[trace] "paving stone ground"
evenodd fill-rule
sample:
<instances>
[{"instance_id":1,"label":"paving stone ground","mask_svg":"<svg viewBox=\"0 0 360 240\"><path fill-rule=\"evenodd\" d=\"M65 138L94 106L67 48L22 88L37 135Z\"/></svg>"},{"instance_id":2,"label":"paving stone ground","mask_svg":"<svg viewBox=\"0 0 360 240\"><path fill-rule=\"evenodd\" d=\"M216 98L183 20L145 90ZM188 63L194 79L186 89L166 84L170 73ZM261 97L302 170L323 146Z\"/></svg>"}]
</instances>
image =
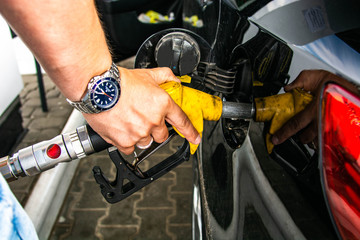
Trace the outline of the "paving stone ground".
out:
<instances>
[{"instance_id":1,"label":"paving stone ground","mask_svg":"<svg viewBox=\"0 0 360 240\"><path fill-rule=\"evenodd\" d=\"M115 167L109 159L106 151L105 151L81 160L80 166L54 229L51 239L169 239L191 239L191 205L192 165L190 161L183 164L146 187L127 198L115 204L110 204L105 201L99 191L99 187L95 182L92 175L92 167L96 165L101 167L108 175L115 172ZM158 156L163 158L163 155Z\"/></svg>"},{"instance_id":2,"label":"paving stone ground","mask_svg":"<svg viewBox=\"0 0 360 240\"><path fill-rule=\"evenodd\" d=\"M172 239L191 239L191 214L192 192L192 161L186 162L146 187L120 202L115 204L109 204L103 199L98 186L92 176L92 168L96 165L101 167L106 175L114 176L115 168L108 156L107 152L103 151L81 160L71 186L50 237L51 240L70 239ZM22 104L23 126L29 130L18 148L30 145L42 140L50 139L60 133L72 110L55 86L46 76L44 80L49 111L45 114L41 110L36 80L36 76L23 76L25 86L21 96ZM24 205L38 177L27 177L10 183L11 188L21 203ZM181 140L181 138L169 144L167 148L156 154L143 165L145 169L154 164L174 150ZM121 66L132 67L132 60L123 62Z\"/></svg>"}]
</instances>

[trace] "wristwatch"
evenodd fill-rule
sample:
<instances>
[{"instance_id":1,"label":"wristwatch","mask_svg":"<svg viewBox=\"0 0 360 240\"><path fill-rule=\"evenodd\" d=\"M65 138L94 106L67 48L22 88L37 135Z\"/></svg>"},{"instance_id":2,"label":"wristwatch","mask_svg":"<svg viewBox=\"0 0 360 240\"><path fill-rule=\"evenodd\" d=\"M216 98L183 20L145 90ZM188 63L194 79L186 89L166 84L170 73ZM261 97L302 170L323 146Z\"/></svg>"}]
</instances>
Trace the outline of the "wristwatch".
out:
<instances>
[{"instance_id":1,"label":"wristwatch","mask_svg":"<svg viewBox=\"0 0 360 240\"><path fill-rule=\"evenodd\" d=\"M121 92L120 85L120 76L119 71L116 65L113 62L110 69L98 76L95 76L89 81L86 94L80 101L72 101L68 99L67 100L73 107L81 112L86 113L99 113L108 110L115 106L118 101L120 97Z\"/></svg>"}]
</instances>

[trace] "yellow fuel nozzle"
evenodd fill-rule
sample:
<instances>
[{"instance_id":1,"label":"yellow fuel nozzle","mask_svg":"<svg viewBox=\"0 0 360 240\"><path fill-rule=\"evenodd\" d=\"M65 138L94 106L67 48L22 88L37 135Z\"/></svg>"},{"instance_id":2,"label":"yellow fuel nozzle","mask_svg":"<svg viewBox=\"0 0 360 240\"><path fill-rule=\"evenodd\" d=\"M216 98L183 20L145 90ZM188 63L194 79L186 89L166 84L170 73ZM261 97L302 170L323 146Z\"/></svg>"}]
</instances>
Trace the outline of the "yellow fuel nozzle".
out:
<instances>
[{"instance_id":1,"label":"yellow fuel nozzle","mask_svg":"<svg viewBox=\"0 0 360 240\"><path fill-rule=\"evenodd\" d=\"M291 118L296 114L304 109L312 100L312 95L308 93L301 89L294 89L293 91L286 93L267 97L255 99L256 113L255 120L259 122L264 122L271 121L269 132L266 136L266 146L269 154L271 153L274 147L271 141L271 136L278 130Z\"/></svg>"},{"instance_id":2,"label":"yellow fuel nozzle","mask_svg":"<svg viewBox=\"0 0 360 240\"><path fill-rule=\"evenodd\" d=\"M177 82L167 82L159 86L166 91L176 103L180 106L199 133L202 137L203 127L203 120L216 121L220 119L222 112L222 102L220 98L216 96L205 93L195 89L184 86ZM194 154L198 146L190 143L190 150L191 154ZM179 134L182 138L184 136L175 129Z\"/></svg>"},{"instance_id":3,"label":"yellow fuel nozzle","mask_svg":"<svg viewBox=\"0 0 360 240\"><path fill-rule=\"evenodd\" d=\"M183 86L177 82L168 82L160 85L182 109L188 117L201 136L203 131L203 120L218 121L221 117L230 118L244 118L248 119L254 117L252 104L222 102L222 100L217 96L211 95L189 87ZM271 136L278 130L293 116L304 109L306 105L310 103L312 99L312 95L300 89L294 89L293 91L283 94L260 98L255 98L255 121L260 122L266 122L271 121L269 132L266 136L266 144L268 152L271 153L274 147L271 141ZM191 154L194 154L198 146L190 143L190 150ZM175 129L182 137L184 136ZM243 110L241 111L236 111L235 109Z\"/></svg>"}]
</instances>

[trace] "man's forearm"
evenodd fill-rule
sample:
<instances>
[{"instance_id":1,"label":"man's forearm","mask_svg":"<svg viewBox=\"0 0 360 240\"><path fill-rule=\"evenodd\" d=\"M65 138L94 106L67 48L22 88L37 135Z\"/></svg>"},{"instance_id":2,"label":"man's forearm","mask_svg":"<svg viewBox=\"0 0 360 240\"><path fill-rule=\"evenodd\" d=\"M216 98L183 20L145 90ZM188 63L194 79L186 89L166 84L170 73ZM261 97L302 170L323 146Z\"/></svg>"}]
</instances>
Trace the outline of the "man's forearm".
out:
<instances>
[{"instance_id":1,"label":"man's forearm","mask_svg":"<svg viewBox=\"0 0 360 240\"><path fill-rule=\"evenodd\" d=\"M72 100L78 101L85 90L88 82L90 78L103 72L109 68L111 64L111 57L96 9L93 0L34 0L30 1L16 0L0 0L0 11L15 31L30 48L49 76L57 85L65 96Z\"/></svg>"},{"instance_id":2,"label":"man's forearm","mask_svg":"<svg viewBox=\"0 0 360 240\"><path fill-rule=\"evenodd\" d=\"M0 0L0 12L29 47L51 78L66 97L73 101L79 101L84 93L88 83L93 76L98 75L108 70L111 65L111 57L93 0ZM83 114L86 120L95 131L101 135L104 140L113 145L126 154L132 154L135 144L148 145L150 138L157 142L162 142L167 138L168 132L165 120L174 126L192 143L199 144L201 139L199 134L186 115L181 109L159 85L166 81L178 81L169 68L127 70L120 67L121 85L121 96L118 101L110 110L95 114Z\"/></svg>"}]
</instances>

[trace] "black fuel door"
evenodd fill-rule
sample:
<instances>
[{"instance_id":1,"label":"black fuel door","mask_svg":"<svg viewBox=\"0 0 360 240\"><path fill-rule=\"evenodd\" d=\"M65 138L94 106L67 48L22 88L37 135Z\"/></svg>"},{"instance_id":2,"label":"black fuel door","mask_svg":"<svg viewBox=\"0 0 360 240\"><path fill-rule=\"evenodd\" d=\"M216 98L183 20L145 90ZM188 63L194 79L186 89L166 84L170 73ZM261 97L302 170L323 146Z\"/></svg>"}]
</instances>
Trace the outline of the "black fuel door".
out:
<instances>
[{"instance_id":1,"label":"black fuel door","mask_svg":"<svg viewBox=\"0 0 360 240\"><path fill-rule=\"evenodd\" d=\"M196 34L185 29L173 28L175 29L168 29L154 34L147 39L138 50L135 61L135 68L145 68L168 67L172 70L174 74L178 76L191 75L197 70L199 63L208 61L211 48L205 40Z\"/></svg>"},{"instance_id":2,"label":"black fuel door","mask_svg":"<svg viewBox=\"0 0 360 240\"><path fill-rule=\"evenodd\" d=\"M173 71L176 76L181 76L194 72L200 61L200 48L196 41L189 35L183 32L173 32L167 34L160 39L156 46L154 54L155 54L155 60L159 67L169 67Z\"/></svg>"}]
</instances>

